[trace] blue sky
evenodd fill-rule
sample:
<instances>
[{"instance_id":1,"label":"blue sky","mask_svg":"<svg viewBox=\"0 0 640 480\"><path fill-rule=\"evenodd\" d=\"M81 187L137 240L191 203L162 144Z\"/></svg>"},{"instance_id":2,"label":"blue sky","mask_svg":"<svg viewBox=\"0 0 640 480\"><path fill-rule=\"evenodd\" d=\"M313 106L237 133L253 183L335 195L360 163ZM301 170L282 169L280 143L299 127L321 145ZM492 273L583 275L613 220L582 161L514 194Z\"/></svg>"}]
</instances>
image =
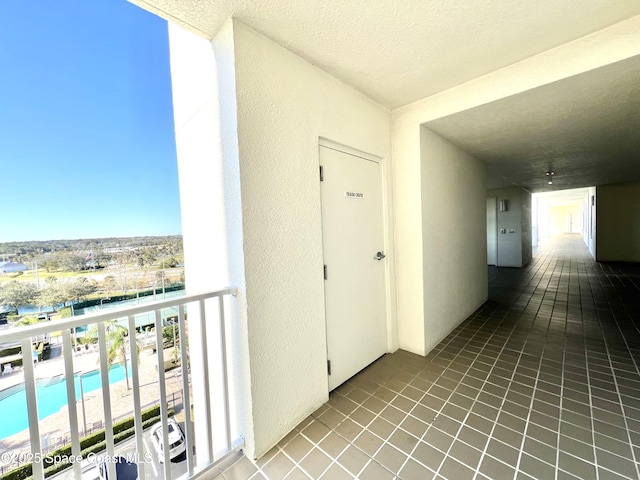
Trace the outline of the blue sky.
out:
<instances>
[{"instance_id":1,"label":"blue sky","mask_svg":"<svg viewBox=\"0 0 640 480\"><path fill-rule=\"evenodd\" d=\"M13 241L181 234L177 170L172 112L167 29L165 21L123 0L37 0L25 3L21 0L1 0L0 5L0 177L3 186L0 201L0 242Z\"/></svg>"}]
</instances>

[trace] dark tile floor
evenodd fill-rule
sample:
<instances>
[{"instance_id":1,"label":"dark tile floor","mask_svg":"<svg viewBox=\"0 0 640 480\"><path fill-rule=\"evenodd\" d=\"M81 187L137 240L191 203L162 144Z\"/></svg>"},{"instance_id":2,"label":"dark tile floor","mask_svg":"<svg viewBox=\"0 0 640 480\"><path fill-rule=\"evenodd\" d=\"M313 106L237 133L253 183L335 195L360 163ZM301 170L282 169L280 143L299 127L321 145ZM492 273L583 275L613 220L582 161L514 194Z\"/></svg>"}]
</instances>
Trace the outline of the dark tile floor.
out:
<instances>
[{"instance_id":1,"label":"dark tile floor","mask_svg":"<svg viewBox=\"0 0 640 480\"><path fill-rule=\"evenodd\" d=\"M424 358L401 350L382 358L332 393L329 402L298 426L282 442L255 464L242 457L218 477L226 479L407 479L589 479L606 480L639 478L640 442L640 266L596 263L591 259L579 236L561 236L539 248L535 259L523 269L490 269L490 300L463 323Z\"/></svg>"}]
</instances>

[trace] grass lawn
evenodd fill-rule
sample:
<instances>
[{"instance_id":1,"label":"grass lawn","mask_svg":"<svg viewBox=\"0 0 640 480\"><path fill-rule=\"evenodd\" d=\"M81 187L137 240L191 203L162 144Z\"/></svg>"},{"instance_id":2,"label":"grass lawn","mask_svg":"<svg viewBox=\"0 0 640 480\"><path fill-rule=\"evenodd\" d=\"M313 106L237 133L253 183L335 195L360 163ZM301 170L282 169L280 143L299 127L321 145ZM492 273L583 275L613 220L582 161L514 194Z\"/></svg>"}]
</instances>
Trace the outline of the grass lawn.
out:
<instances>
[{"instance_id":1,"label":"grass lawn","mask_svg":"<svg viewBox=\"0 0 640 480\"><path fill-rule=\"evenodd\" d=\"M64 279L70 279L84 277L98 281L102 280L107 276L117 276L117 273L108 268L104 268L95 271L91 270L87 270L75 272L68 271L60 272L47 272L41 269L38 273L39 280L43 282L50 277L54 277ZM36 282L36 273L32 270L22 272L0 275L0 285L5 282L17 281ZM145 275L149 277L153 276L158 272L162 271L162 268L157 267L147 270L139 270L133 264L127 267L129 271L129 277L133 283L136 275L140 276ZM169 268L165 269L167 278L177 276L184 268L179 267L175 268Z\"/></svg>"},{"instance_id":2,"label":"grass lawn","mask_svg":"<svg viewBox=\"0 0 640 480\"><path fill-rule=\"evenodd\" d=\"M87 278L96 277L101 278L108 274L103 270L94 272L92 271L68 272L53 272L39 271L38 275L41 281L43 281L49 277L66 278L89 277ZM36 276L35 271L30 270L28 271L20 272L20 274L7 274L0 276L0 282L21 281L36 282Z\"/></svg>"}]
</instances>

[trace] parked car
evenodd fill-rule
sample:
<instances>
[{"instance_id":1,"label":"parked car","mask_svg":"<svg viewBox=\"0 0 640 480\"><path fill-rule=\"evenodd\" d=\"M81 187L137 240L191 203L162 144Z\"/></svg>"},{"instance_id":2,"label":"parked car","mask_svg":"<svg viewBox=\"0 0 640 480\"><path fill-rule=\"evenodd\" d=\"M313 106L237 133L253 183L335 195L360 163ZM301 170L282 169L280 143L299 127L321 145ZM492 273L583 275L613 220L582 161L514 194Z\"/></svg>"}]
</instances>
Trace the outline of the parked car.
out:
<instances>
[{"instance_id":1,"label":"parked car","mask_svg":"<svg viewBox=\"0 0 640 480\"><path fill-rule=\"evenodd\" d=\"M116 480L134 480L138 479L138 469L137 464L129 461L125 458L119 455L115 460ZM108 464L104 462L99 464L99 480L109 480L108 471Z\"/></svg>"},{"instance_id":2,"label":"parked car","mask_svg":"<svg viewBox=\"0 0 640 480\"><path fill-rule=\"evenodd\" d=\"M179 425L172 417L167 419L168 429L169 453L169 458L173 459L183 454L186 450L186 446L185 437ZM163 436L162 423L158 422L152 426L150 431L151 441L156 451L160 462L164 462Z\"/></svg>"},{"instance_id":3,"label":"parked car","mask_svg":"<svg viewBox=\"0 0 640 480\"><path fill-rule=\"evenodd\" d=\"M84 468L82 471L82 480L100 480L100 474L98 466L94 464Z\"/></svg>"}]
</instances>

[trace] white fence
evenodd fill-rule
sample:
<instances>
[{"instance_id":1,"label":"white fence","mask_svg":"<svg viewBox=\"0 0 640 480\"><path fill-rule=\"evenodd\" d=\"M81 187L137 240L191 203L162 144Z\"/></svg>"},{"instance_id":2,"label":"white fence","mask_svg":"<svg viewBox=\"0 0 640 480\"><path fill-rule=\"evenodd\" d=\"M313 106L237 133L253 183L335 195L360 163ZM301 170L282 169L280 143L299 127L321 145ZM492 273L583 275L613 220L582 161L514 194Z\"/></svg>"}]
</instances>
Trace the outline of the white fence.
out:
<instances>
[{"instance_id":1,"label":"white fence","mask_svg":"<svg viewBox=\"0 0 640 480\"><path fill-rule=\"evenodd\" d=\"M95 343L92 350L96 352L99 363L103 421L106 445L105 458L114 458L115 450L109 375L109 352L113 353L118 336L114 334L114 324L127 325L126 334L120 336L120 349L129 360L131 371L131 415L134 420L136 458L141 459L138 463L139 478L145 479L145 444L143 439L142 400L140 392L142 382L156 382L163 434L163 445L169 445L167 417L170 402L184 417L186 477L190 478L205 472L228 455L243 445L237 416L234 412L235 391L229 356L231 342L227 335L230 315L224 315L232 305L235 289L230 288L209 293L191 295L131 307L4 330L0 332L0 344L9 344L17 342L21 345L29 438L30 443L29 458L37 459L51 452L51 446L42 446L43 433L40 426L36 385L36 373L33 360L34 338L60 331L62 335L60 366L66 386L68 426L65 430L71 447L71 456L76 459L81 455L81 431L88 432L80 423L76 401L73 334L76 328L88 326ZM139 364L140 350L136 333L135 315L150 313L155 317L155 345L160 346L167 343L163 339L162 310L168 308L178 309L178 329L173 340L173 363L181 365L172 378L180 383L178 393L167 393L167 375L164 368L155 368L155 379L141 378ZM169 448L164 448L164 460L160 465L166 479L172 478ZM33 478L37 480L45 477L43 461L33 461ZM165 348L155 348L156 366L165 366ZM71 467L75 478L82 479L82 463L74 462ZM17 450L13 456L11 452L3 452L3 459L26 457ZM108 461L109 477L115 478L115 464ZM192 415L196 412L199 434L195 435ZM197 463L194 456L195 441L199 442ZM85 394L81 394L83 416ZM67 441L58 439L56 448ZM190 363L192 356L198 363Z\"/></svg>"}]
</instances>

